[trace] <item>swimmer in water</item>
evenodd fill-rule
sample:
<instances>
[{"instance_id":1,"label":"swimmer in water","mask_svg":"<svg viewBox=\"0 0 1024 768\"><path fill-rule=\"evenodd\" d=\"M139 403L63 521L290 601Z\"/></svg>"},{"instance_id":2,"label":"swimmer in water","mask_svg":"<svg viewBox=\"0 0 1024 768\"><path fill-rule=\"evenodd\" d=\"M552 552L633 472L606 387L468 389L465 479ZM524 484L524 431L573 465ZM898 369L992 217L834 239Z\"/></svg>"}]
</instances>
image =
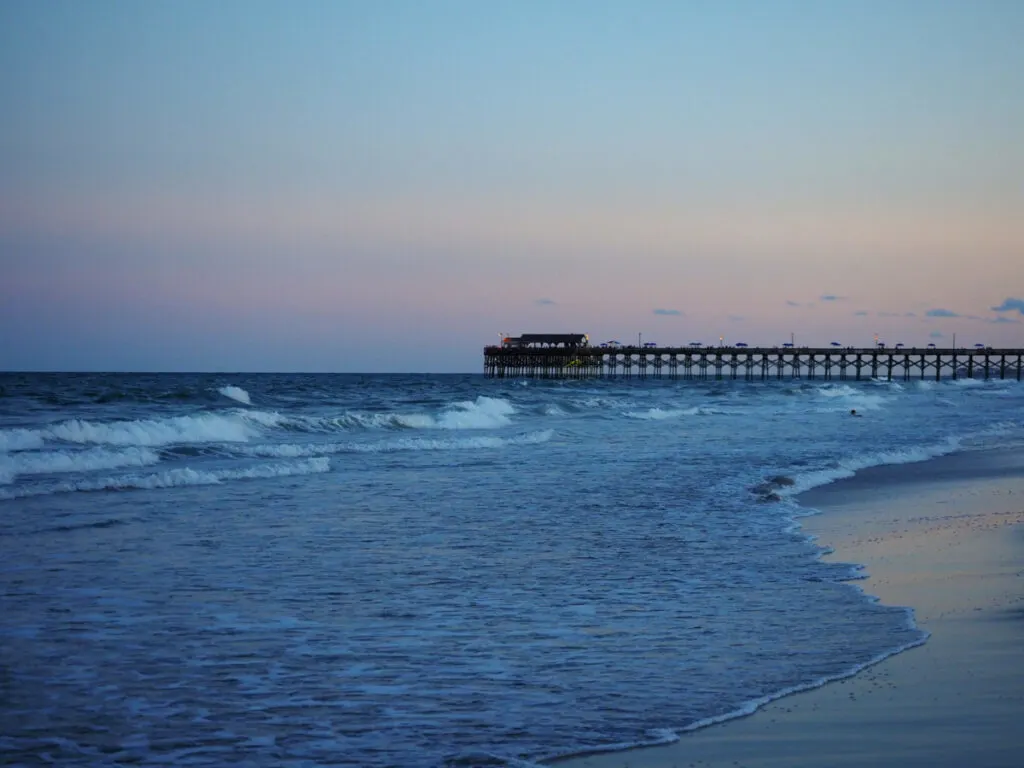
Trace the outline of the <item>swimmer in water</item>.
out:
<instances>
[{"instance_id":1,"label":"swimmer in water","mask_svg":"<svg viewBox=\"0 0 1024 768\"><path fill-rule=\"evenodd\" d=\"M859 417L862 415L857 413L856 409L851 409L850 413L851 415L852 416Z\"/></svg>"}]
</instances>

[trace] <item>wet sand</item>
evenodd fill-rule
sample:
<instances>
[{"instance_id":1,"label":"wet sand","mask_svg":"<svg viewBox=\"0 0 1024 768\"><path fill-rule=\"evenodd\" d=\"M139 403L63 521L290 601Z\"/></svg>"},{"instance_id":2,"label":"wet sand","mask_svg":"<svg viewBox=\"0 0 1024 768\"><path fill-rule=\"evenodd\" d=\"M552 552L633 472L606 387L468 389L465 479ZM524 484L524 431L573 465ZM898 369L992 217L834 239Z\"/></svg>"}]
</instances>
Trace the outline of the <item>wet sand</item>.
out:
<instances>
[{"instance_id":1,"label":"wet sand","mask_svg":"<svg viewBox=\"0 0 1024 768\"><path fill-rule=\"evenodd\" d=\"M802 505L819 509L823 514L801 519L804 530L835 551L827 559L864 564L870 577L855 583L887 604L914 607L917 624L932 634L925 644L888 658L855 676L772 702L751 715L685 734L671 745L574 758L556 763L560 768L781 767L812 766L928 766L932 768L1017 768L1024 765L1024 525L1024 456L1010 453L981 453L949 456L920 464L874 468L800 496Z\"/></svg>"}]
</instances>

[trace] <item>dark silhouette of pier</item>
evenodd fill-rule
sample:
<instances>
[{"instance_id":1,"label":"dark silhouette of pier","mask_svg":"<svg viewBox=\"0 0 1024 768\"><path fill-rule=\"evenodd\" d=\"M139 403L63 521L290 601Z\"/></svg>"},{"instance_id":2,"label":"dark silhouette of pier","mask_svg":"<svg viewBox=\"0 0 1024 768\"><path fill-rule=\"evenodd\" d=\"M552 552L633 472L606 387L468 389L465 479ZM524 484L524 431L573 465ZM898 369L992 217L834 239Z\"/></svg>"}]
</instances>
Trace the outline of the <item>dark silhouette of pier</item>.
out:
<instances>
[{"instance_id":1,"label":"dark silhouette of pier","mask_svg":"<svg viewBox=\"0 0 1024 768\"><path fill-rule=\"evenodd\" d=\"M685 347L627 346L590 346L583 334L541 334L504 339L503 344L484 347L484 372L487 377L508 378L578 379L587 378L642 378L712 380L734 379L755 380L785 379L842 380L883 379L887 380L996 379L1014 379L1020 381L1024 375L1024 349L969 348L841 347L803 347L689 346Z\"/></svg>"}]
</instances>

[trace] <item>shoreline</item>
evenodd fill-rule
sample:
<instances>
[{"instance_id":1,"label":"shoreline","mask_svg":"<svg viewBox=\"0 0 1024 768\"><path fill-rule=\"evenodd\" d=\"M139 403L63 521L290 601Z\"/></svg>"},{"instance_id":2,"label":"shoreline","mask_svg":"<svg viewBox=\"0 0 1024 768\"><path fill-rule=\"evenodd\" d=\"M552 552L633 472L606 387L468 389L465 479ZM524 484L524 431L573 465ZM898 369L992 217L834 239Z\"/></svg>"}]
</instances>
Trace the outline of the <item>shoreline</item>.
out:
<instances>
[{"instance_id":1,"label":"shoreline","mask_svg":"<svg viewBox=\"0 0 1024 768\"><path fill-rule=\"evenodd\" d=\"M1024 525L1024 455L1005 450L955 453L912 464L871 467L846 478L803 492L795 498L801 506L821 513L796 518L802 532L826 549L825 560L863 565L866 577L851 583L884 604L911 608L914 623L929 635L923 643L897 650L847 676L772 699L751 712L680 733L673 743L613 752L595 752L548 761L559 768L673 768L677 766L777 768L788 766L1007 766L1017 765L1024 750L1024 731L1018 727L1024 711Z\"/></svg>"}]
</instances>

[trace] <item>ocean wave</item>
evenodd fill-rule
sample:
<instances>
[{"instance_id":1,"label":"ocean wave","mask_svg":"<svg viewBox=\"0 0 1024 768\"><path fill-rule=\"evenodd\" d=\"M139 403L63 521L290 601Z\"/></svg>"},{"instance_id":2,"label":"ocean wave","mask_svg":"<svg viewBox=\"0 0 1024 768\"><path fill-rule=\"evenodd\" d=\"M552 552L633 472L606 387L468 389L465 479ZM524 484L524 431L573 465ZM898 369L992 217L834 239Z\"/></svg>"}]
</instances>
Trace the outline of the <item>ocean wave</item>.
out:
<instances>
[{"instance_id":1,"label":"ocean wave","mask_svg":"<svg viewBox=\"0 0 1024 768\"><path fill-rule=\"evenodd\" d=\"M176 487L220 484L226 481L249 479L266 479L278 477L324 473L330 470L329 458L319 457L297 462L259 465L242 469L228 469L204 471L187 468L172 469L147 475L125 475L96 479L87 479L50 484L42 484L0 491L0 499L7 500L34 496L82 492L166 489Z\"/></svg>"},{"instance_id":2,"label":"ocean wave","mask_svg":"<svg viewBox=\"0 0 1024 768\"><path fill-rule=\"evenodd\" d=\"M631 404L630 400L626 398L609 397L601 396L592 396L573 400L571 404L582 410L612 410L621 409Z\"/></svg>"},{"instance_id":3,"label":"ocean wave","mask_svg":"<svg viewBox=\"0 0 1024 768\"><path fill-rule=\"evenodd\" d=\"M224 442L245 442L261 434L252 421L264 427L280 422L281 416L251 411L235 413L208 413L159 419L126 420L109 422L98 422L74 419L31 430L0 430L0 445L7 451L21 451L41 448L46 442L56 441L65 443L152 447L183 443Z\"/></svg>"},{"instance_id":4,"label":"ocean wave","mask_svg":"<svg viewBox=\"0 0 1024 768\"><path fill-rule=\"evenodd\" d=\"M0 453L28 450L34 450L42 447L44 443L43 437L38 430L16 428L0 430Z\"/></svg>"},{"instance_id":5,"label":"ocean wave","mask_svg":"<svg viewBox=\"0 0 1024 768\"><path fill-rule=\"evenodd\" d=\"M467 401L456 403L451 406L437 418L437 425L443 429L485 429L505 426L511 423L509 416L513 414L515 410L511 403L504 399L479 396L473 401Z\"/></svg>"},{"instance_id":6,"label":"ocean wave","mask_svg":"<svg viewBox=\"0 0 1024 768\"><path fill-rule=\"evenodd\" d=\"M438 429L451 430L499 428L511 424L509 417L516 410L507 400L481 396L472 401L456 402L445 407L436 415L419 412L410 413L391 411L384 412L348 411L331 416L285 415L255 411L245 411L243 416L266 426L297 432L324 434L356 430L429 430Z\"/></svg>"},{"instance_id":7,"label":"ocean wave","mask_svg":"<svg viewBox=\"0 0 1024 768\"><path fill-rule=\"evenodd\" d=\"M547 429L510 437L482 436L442 439L418 438L399 438L368 443L347 442L343 443L273 444L239 447L236 452L249 456L291 458L329 455L339 453L385 453L407 451L438 451L453 450L498 449L513 446L537 444L547 442L554 434L553 430Z\"/></svg>"},{"instance_id":8,"label":"ocean wave","mask_svg":"<svg viewBox=\"0 0 1024 768\"><path fill-rule=\"evenodd\" d=\"M904 464L921 462L952 453L960 449L963 439L958 437L949 437L944 441L933 445L862 454L857 456L839 460L832 467L796 474L792 484L775 492L782 496L790 496L855 475L857 471L877 466Z\"/></svg>"},{"instance_id":9,"label":"ocean wave","mask_svg":"<svg viewBox=\"0 0 1024 768\"><path fill-rule=\"evenodd\" d=\"M845 384L833 384L814 388L814 392L817 397L822 398L831 405L818 408L818 412L825 412L845 410L852 408L865 411L879 410L888 399L883 395L874 394Z\"/></svg>"},{"instance_id":10,"label":"ocean wave","mask_svg":"<svg viewBox=\"0 0 1024 768\"><path fill-rule=\"evenodd\" d=\"M133 466L148 466L160 462L160 457L151 450L134 446L122 451L114 451L104 448L94 448L81 451L55 451L24 453L18 453L0 457L0 484L10 484L17 475L85 472Z\"/></svg>"},{"instance_id":11,"label":"ocean wave","mask_svg":"<svg viewBox=\"0 0 1024 768\"><path fill-rule=\"evenodd\" d=\"M217 389L220 394L228 398L247 405L252 405L249 393L244 389L233 385L229 385Z\"/></svg>"},{"instance_id":12,"label":"ocean wave","mask_svg":"<svg viewBox=\"0 0 1024 768\"><path fill-rule=\"evenodd\" d=\"M410 413L390 412L380 413L360 411L348 411L334 416L309 416L301 415L279 416L272 426L279 427L287 431L303 433L326 434L358 430L374 430L435 429L439 427L437 421L433 416L423 413Z\"/></svg>"},{"instance_id":13,"label":"ocean wave","mask_svg":"<svg viewBox=\"0 0 1024 768\"><path fill-rule=\"evenodd\" d=\"M428 414L416 413L368 413L352 412L333 420L323 421L325 425L347 427L357 427L365 429L430 429L438 427L436 420Z\"/></svg>"},{"instance_id":14,"label":"ocean wave","mask_svg":"<svg viewBox=\"0 0 1024 768\"><path fill-rule=\"evenodd\" d=\"M629 418L643 420L666 420L678 418L685 416L702 415L714 415L724 413L720 409L704 406L694 406L694 407L682 409L665 409L654 407L642 412L630 411L624 412L623 415Z\"/></svg>"}]
</instances>

